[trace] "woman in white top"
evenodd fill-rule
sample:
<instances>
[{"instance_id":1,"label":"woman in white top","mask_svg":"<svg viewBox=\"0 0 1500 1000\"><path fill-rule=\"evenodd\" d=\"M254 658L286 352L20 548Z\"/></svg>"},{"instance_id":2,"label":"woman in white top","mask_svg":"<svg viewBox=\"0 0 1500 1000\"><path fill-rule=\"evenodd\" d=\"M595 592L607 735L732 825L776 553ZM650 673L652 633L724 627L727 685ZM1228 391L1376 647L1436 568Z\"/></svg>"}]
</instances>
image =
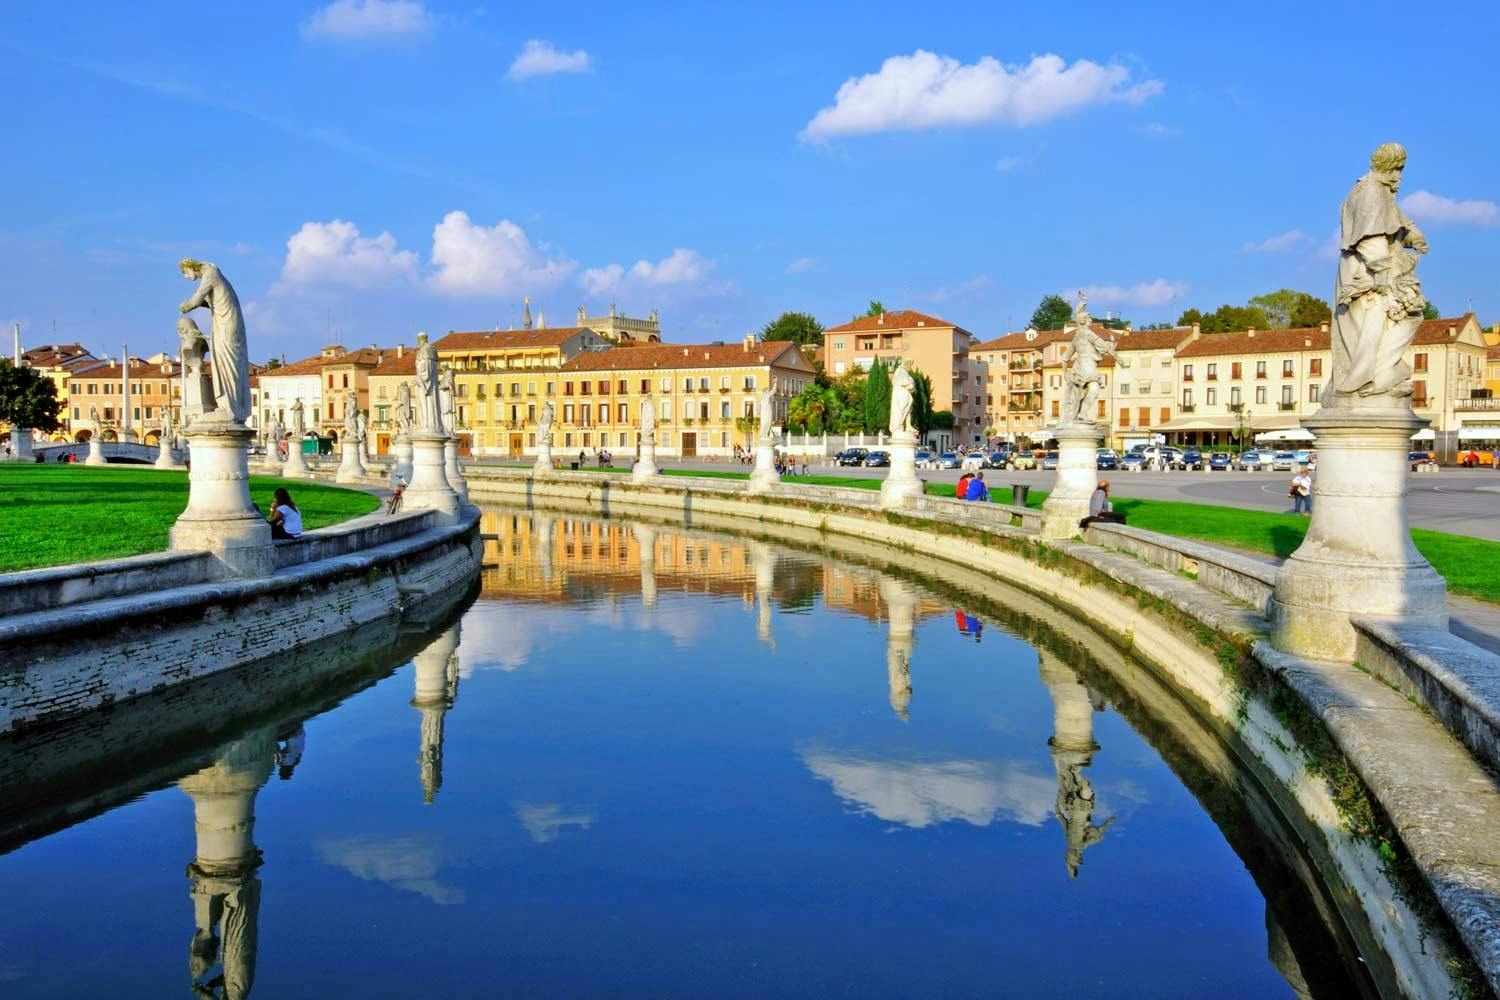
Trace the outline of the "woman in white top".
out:
<instances>
[{"instance_id":1,"label":"woman in white top","mask_svg":"<svg viewBox=\"0 0 1500 1000\"><path fill-rule=\"evenodd\" d=\"M299 539L303 530L300 511L285 488L277 488L274 492L273 508L269 519L272 529L272 539Z\"/></svg>"}]
</instances>

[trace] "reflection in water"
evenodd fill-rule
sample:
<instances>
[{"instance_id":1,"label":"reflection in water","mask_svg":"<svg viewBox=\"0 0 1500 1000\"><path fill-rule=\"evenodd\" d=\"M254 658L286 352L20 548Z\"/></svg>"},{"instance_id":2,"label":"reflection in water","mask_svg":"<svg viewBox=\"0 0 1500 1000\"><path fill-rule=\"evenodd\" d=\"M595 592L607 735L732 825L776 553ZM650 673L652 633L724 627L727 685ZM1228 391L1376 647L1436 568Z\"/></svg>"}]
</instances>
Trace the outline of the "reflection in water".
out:
<instances>
[{"instance_id":1,"label":"reflection in water","mask_svg":"<svg viewBox=\"0 0 1500 1000\"><path fill-rule=\"evenodd\" d=\"M1066 865L1070 878L1077 878L1085 849L1101 841L1113 818L1098 826L1092 825L1092 813L1095 803L1095 791L1082 770L1091 763L1093 753L1099 749L1092 736L1092 714L1095 708L1091 694L1074 673L1053 654L1045 649L1039 651L1041 675L1053 702L1054 734L1049 741L1058 784L1055 814L1065 833L1067 842Z\"/></svg>"},{"instance_id":2,"label":"reflection in water","mask_svg":"<svg viewBox=\"0 0 1500 1000\"><path fill-rule=\"evenodd\" d=\"M268 779L278 749L273 730L268 727L250 733L226 747L216 763L179 781L178 785L193 801L196 842L195 859L187 866L194 912L195 931L191 941L189 964L194 995L232 1000L248 997L254 981L258 915L261 885L256 873L262 858L253 841L255 795ZM217 962L219 973L212 975Z\"/></svg>"},{"instance_id":3,"label":"reflection in water","mask_svg":"<svg viewBox=\"0 0 1500 1000\"><path fill-rule=\"evenodd\" d=\"M517 817L535 843L549 843L556 840L566 827L575 827L582 830L588 830L594 821L594 814L577 807L570 807L557 803L544 803L538 804L516 803L514 807Z\"/></svg>"},{"instance_id":4,"label":"reflection in water","mask_svg":"<svg viewBox=\"0 0 1500 1000\"><path fill-rule=\"evenodd\" d=\"M657 604L657 590L655 557L657 529L644 524L637 524L632 527L633 535L637 543L639 552L641 597L644 608L653 610Z\"/></svg>"},{"instance_id":5,"label":"reflection in water","mask_svg":"<svg viewBox=\"0 0 1500 1000\"><path fill-rule=\"evenodd\" d=\"M909 718L909 706L912 694L910 664L914 643L915 618L918 600L916 592L908 583L892 578L882 577L879 582L879 592L888 612L887 647L887 663L890 706L903 722Z\"/></svg>"},{"instance_id":6,"label":"reflection in water","mask_svg":"<svg viewBox=\"0 0 1500 1000\"><path fill-rule=\"evenodd\" d=\"M463 889L443 884L437 878L443 854L434 838L427 835L410 835L385 839L363 836L329 841L319 845L319 852L324 861L362 880L381 882L399 890L420 895L439 905L462 904L466 897Z\"/></svg>"},{"instance_id":7,"label":"reflection in water","mask_svg":"<svg viewBox=\"0 0 1500 1000\"><path fill-rule=\"evenodd\" d=\"M859 811L915 830L954 820L982 828L1001 818L1028 826L1039 826L1047 819L1054 794L1052 782L1021 763L1005 762L997 765L977 760L914 762L874 759L862 752L820 749L803 752L803 762L811 773L831 784L836 795Z\"/></svg>"},{"instance_id":8,"label":"reflection in water","mask_svg":"<svg viewBox=\"0 0 1500 1000\"><path fill-rule=\"evenodd\" d=\"M421 712L419 761L424 803L430 805L442 784L442 763L445 714L455 703L459 674L459 657L460 625L456 622L413 659L415 694L410 704Z\"/></svg>"},{"instance_id":9,"label":"reflection in water","mask_svg":"<svg viewBox=\"0 0 1500 1000\"><path fill-rule=\"evenodd\" d=\"M759 640L770 645L774 652L775 646L771 631L771 607L776 576L776 555L769 546L759 542L751 542L750 547L754 571L754 581L757 610L756 632Z\"/></svg>"}]
</instances>

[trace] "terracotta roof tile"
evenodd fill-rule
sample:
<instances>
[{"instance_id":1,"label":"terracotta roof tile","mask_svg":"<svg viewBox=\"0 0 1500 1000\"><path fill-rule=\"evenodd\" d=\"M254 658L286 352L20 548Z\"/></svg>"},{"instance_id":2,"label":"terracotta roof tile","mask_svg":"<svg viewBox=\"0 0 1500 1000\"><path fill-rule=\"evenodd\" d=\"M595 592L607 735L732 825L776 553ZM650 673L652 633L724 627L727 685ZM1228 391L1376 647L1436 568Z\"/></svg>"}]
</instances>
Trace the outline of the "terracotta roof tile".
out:
<instances>
[{"instance_id":1,"label":"terracotta roof tile","mask_svg":"<svg viewBox=\"0 0 1500 1000\"><path fill-rule=\"evenodd\" d=\"M848 323L826 329L824 333L871 332L885 330L890 331L923 327L930 328L952 328L967 332L955 324L945 320L912 310L898 310L884 313L882 317L859 317Z\"/></svg>"},{"instance_id":2,"label":"terracotta roof tile","mask_svg":"<svg viewBox=\"0 0 1500 1000\"><path fill-rule=\"evenodd\" d=\"M548 328L527 330L451 332L434 343L437 351L488 350L501 350L537 347L558 346L582 332L595 332L586 327Z\"/></svg>"},{"instance_id":3,"label":"terracotta roof tile","mask_svg":"<svg viewBox=\"0 0 1500 1000\"><path fill-rule=\"evenodd\" d=\"M1462 332L1465 326L1472 321L1477 323L1472 312L1456 318L1441 318L1424 321L1419 327L1413 343L1417 345L1433 345L1452 342L1457 339L1457 334Z\"/></svg>"},{"instance_id":4,"label":"terracotta roof tile","mask_svg":"<svg viewBox=\"0 0 1500 1000\"><path fill-rule=\"evenodd\" d=\"M327 359L320 354L274 368L267 368L262 371L262 377L282 377L303 376L311 374L320 374L323 365Z\"/></svg>"},{"instance_id":5,"label":"terracotta roof tile","mask_svg":"<svg viewBox=\"0 0 1500 1000\"><path fill-rule=\"evenodd\" d=\"M1177 352L1179 358L1210 357L1226 355L1283 354L1307 350L1329 350L1331 341L1330 332L1317 327L1247 331L1204 334L1196 341L1184 347Z\"/></svg>"},{"instance_id":6,"label":"terracotta roof tile","mask_svg":"<svg viewBox=\"0 0 1500 1000\"><path fill-rule=\"evenodd\" d=\"M1174 349L1193 335L1192 327L1176 327L1167 329L1132 331L1111 331L1117 341L1120 350L1159 350Z\"/></svg>"},{"instance_id":7,"label":"terracotta roof tile","mask_svg":"<svg viewBox=\"0 0 1500 1000\"><path fill-rule=\"evenodd\" d=\"M682 345L674 344L640 345L625 349L613 348L603 351L586 351L562 366L561 371L620 371L693 369L756 366L773 363L795 345L789 341L760 342L747 351L743 343ZM805 362L799 350L795 357Z\"/></svg>"},{"instance_id":8,"label":"terracotta roof tile","mask_svg":"<svg viewBox=\"0 0 1500 1000\"><path fill-rule=\"evenodd\" d=\"M1056 330L1054 331L1036 331L1035 339L1027 340L1028 334L1032 331L1022 331L1010 333L984 342L970 348L970 353L985 351L1010 350L1039 350L1048 344L1071 337L1071 332Z\"/></svg>"}]
</instances>

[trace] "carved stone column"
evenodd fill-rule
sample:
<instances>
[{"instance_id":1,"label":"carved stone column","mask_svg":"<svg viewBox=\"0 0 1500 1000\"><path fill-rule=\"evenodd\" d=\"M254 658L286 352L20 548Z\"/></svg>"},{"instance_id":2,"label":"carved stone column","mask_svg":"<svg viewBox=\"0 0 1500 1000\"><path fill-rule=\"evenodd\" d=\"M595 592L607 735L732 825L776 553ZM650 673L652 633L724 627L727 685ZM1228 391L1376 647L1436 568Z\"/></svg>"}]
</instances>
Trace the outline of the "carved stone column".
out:
<instances>
[{"instance_id":1,"label":"carved stone column","mask_svg":"<svg viewBox=\"0 0 1500 1000\"><path fill-rule=\"evenodd\" d=\"M550 435L538 439L538 452L533 467L533 475L537 477L543 477L551 475L554 470Z\"/></svg>"},{"instance_id":2,"label":"carved stone column","mask_svg":"<svg viewBox=\"0 0 1500 1000\"><path fill-rule=\"evenodd\" d=\"M1059 455L1057 477L1052 490L1042 507L1043 517L1041 532L1044 538L1070 538L1081 533L1079 522L1089 514L1089 504L1098 484L1097 462L1098 451L1106 431L1100 424L1087 423L1056 428Z\"/></svg>"},{"instance_id":3,"label":"carved stone column","mask_svg":"<svg viewBox=\"0 0 1500 1000\"><path fill-rule=\"evenodd\" d=\"M352 483L363 482L369 474L362 459L362 449L359 442L346 438L341 446L341 462L336 474L336 482L343 483Z\"/></svg>"},{"instance_id":4,"label":"carved stone column","mask_svg":"<svg viewBox=\"0 0 1500 1000\"><path fill-rule=\"evenodd\" d=\"M413 476L413 446L408 435L402 434L395 437L392 444L392 486L398 479L409 484Z\"/></svg>"},{"instance_id":5,"label":"carved stone column","mask_svg":"<svg viewBox=\"0 0 1500 1000\"><path fill-rule=\"evenodd\" d=\"M275 567L270 525L252 503L248 483L248 448L254 433L241 424L200 419L194 421L185 435L190 444L192 457L188 505L170 530L170 547L177 551L209 551L216 557L219 577L267 577Z\"/></svg>"},{"instance_id":6,"label":"carved stone column","mask_svg":"<svg viewBox=\"0 0 1500 1000\"><path fill-rule=\"evenodd\" d=\"M102 451L102 437L100 431L96 428L91 434L87 443L88 451L84 464L92 466L101 466L109 464Z\"/></svg>"},{"instance_id":7,"label":"carved stone column","mask_svg":"<svg viewBox=\"0 0 1500 1000\"><path fill-rule=\"evenodd\" d=\"M280 471L281 476L291 479L312 479L312 472L306 462L305 454L302 449L302 438L287 438L288 452L285 462Z\"/></svg>"},{"instance_id":8,"label":"carved stone column","mask_svg":"<svg viewBox=\"0 0 1500 1000\"><path fill-rule=\"evenodd\" d=\"M749 479L749 492L753 494L762 494L772 492L781 482L781 478L775 469L775 447L777 440L774 436L765 436L758 440L755 455L755 465Z\"/></svg>"},{"instance_id":9,"label":"carved stone column","mask_svg":"<svg viewBox=\"0 0 1500 1000\"><path fill-rule=\"evenodd\" d=\"M631 479L635 482L649 482L660 475L660 471L656 461L656 446L654 442L643 439L638 446L637 459L631 471Z\"/></svg>"},{"instance_id":10,"label":"carved stone column","mask_svg":"<svg viewBox=\"0 0 1500 1000\"><path fill-rule=\"evenodd\" d=\"M899 507L909 498L920 497L923 493L923 483L916 475L915 456L917 445L917 436L915 432L893 434L890 444L890 466L880 491L880 502L882 507L887 509Z\"/></svg>"},{"instance_id":11,"label":"carved stone column","mask_svg":"<svg viewBox=\"0 0 1500 1000\"><path fill-rule=\"evenodd\" d=\"M445 433L414 430L410 436L413 449L413 474L411 482L404 494L403 507L410 510L431 509L437 513L438 523L449 524L456 522L461 503L458 495L447 480L444 453Z\"/></svg>"},{"instance_id":12,"label":"carved stone column","mask_svg":"<svg viewBox=\"0 0 1500 1000\"><path fill-rule=\"evenodd\" d=\"M468 487L458 462L457 441L453 435L449 435L444 444L445 475L450 485L458 496L460 503L468 503Z\"/></svg>"}]
</instances>

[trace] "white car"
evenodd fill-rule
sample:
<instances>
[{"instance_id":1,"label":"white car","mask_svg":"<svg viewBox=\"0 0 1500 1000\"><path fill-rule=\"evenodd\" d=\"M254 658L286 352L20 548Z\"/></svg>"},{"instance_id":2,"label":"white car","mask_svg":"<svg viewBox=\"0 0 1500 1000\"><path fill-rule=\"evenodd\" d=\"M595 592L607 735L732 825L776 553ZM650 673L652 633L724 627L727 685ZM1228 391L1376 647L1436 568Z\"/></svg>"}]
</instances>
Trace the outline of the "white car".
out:
<instances>
[{"instance_id":1,"label":"white car","mask_svg":"<svg viewBox=\"0 0 1500 1000\"><path fill-rule=\"evenodd\" d=\"M965 455L962 460L961 468L965 470L983 470L986 466L985 455L981 453L976 452Z\"/></svg>"}]
</instances>

